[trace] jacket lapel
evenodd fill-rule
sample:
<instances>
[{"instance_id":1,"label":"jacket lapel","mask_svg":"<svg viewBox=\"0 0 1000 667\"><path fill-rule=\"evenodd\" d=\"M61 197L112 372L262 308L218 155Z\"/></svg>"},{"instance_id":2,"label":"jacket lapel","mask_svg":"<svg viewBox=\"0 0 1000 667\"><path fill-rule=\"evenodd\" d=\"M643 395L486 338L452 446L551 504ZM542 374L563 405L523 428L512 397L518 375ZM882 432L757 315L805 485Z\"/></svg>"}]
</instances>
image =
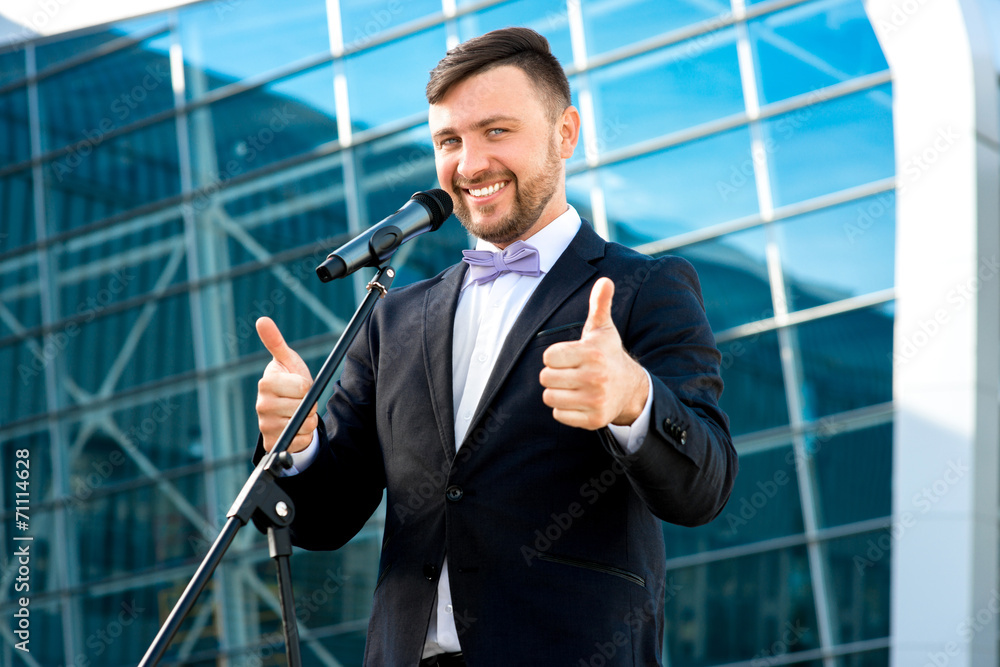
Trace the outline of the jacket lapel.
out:
<instances>
[{"instance_id":1,"label":"jacket lapel","mask_svg":"<svg viewBox=\"0 0 1000 667\"><path fill-rule=\"evenodd\" d=\"M482 417L525 348L551 314L593 276L597 271L591 262L604 256L605 241L584 221L573 240L543 279L522 310L505 341L476 410L469 433L473 433L476 425Z\"/></svg>"},{"instance_id":2,"label":"jacket lapel","mask_svg":"<svg viewBox=\"0 0 1000 667\"><path fill-rule=\"evenodd\" d=\"M432 406L447 460L451 461L456 453L454 428L453 367L452 357L453 353L454 320L459 295L465 273L465 264L460 263L452 267L439 282L427 291L424 302L423 345L425 370L428 380Z\"/></svg>"}]
</instances>

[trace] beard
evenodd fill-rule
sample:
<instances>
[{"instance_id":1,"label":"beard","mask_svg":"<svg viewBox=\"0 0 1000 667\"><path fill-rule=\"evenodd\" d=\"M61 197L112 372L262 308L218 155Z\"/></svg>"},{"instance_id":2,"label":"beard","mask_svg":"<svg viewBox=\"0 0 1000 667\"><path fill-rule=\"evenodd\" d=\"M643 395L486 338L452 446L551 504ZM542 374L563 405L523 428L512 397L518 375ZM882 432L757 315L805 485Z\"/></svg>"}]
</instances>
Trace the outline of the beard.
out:
<instances>
[{"instance_id":1,"label":"beard","mask_svg":"<svg viewBox=\"0 0 1000 667\"><path fill-rule=\"evenodd\" d=\"M553 139L550 144L542 167L539 172L528 176L524 184L509 170L493 171L482 176L475 182L470 182L460 185L457 179L452 182L453 189L458 195L455 199L454 214L470 234L495 245L508 244L520 238L537 223L543 211L558 189L561 159L558 148ZM509 211L499 221L485 225L474 221L463 190L467 188L499 181L509 181L504 189L514 187L514 202ZM492 204L480 209L483 215L493 214L497 204Z\"/></svg>"}]
</instances>

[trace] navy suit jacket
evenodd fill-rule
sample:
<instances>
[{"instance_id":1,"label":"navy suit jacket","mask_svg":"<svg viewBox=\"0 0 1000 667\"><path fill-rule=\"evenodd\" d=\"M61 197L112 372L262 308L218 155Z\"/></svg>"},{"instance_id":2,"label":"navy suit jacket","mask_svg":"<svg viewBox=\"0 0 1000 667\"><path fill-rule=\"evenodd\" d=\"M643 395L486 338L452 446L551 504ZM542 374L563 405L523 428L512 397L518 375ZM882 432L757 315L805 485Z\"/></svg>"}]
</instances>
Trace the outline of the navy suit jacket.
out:
<instances>
[{"instance_id":1,"label":"navy suit jacket","mask_svg":"<svg viewBox=\"0 0 1000 667\"><path fill-rule=\"evenodd\" d=\"M321 426L319 458L303 473L279 481L296 503L293 542L306 549L339 549L360 530L387 492L385 528L364 664L395 667L419 663L443 560L448 555L451 591L462 648L470 667L497 665L635 665L660 664L665 586L665 554L660 520L692 527L715 518L728 500L738 466L725 415L718 407L720 357L705 315L696 272L687 261L674 257L650 258L602 239L586 223L538 287L507 336L464 442L456 452L453 427L452 358L453 320L466 265L454 265L437 277L390 291L350 350ZM650 372L654 389L649 435L637 453L625 455L609 436L559 424L543 401L539 377L544 349L555 342L579 339L588 313L590 289L601 275L616 282L612 316L627 350Z\"/></svg>"}]
</instances>

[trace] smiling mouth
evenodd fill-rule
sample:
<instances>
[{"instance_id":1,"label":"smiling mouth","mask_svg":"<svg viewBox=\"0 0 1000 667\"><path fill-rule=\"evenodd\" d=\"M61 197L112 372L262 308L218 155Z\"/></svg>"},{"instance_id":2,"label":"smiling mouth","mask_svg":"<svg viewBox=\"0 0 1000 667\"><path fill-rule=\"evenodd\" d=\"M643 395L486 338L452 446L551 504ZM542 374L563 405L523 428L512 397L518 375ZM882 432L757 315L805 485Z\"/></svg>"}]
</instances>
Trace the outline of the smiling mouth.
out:
<instances>
[{"instance_id":1,"label":"smiling mouth","mask_svg":"<svg viewBox=\"0 0 1000 667\"><path fill-rule=\"evenodd\" d=\"M462 188L474 198L485 198L497 193L508 185L510 181L499 181L488 186L477 188Z\"/></svg>"}]
</instances>

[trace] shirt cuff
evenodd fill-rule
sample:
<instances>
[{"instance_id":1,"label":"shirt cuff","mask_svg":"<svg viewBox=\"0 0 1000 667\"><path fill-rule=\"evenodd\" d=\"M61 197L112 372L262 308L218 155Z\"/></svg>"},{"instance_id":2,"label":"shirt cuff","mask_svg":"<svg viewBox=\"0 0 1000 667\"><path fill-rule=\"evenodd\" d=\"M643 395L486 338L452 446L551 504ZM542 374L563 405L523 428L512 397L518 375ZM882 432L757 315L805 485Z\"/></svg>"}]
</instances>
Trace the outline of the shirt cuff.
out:
<instances>
[{"instance_id":1,"label":"shirt cuff","mask_svg":"<svg viewBox=\"0 0 1000 667\"><path fill-rule=\"evenodd\" d=\"M306 470L314 461L319 451L319 445L318 430L314 430L313 437L307 448L298 452L289 452L292 458L293 465L289 468L282 470L279 476L284 477L288 477L296 475Z\"/></svg>"},{"instance_id":2,"label":"shirt cuff","mask_svg":"<svg viewBox=\"0 0 1000 667\"><path fill-rule=\"evenodd\" d=\"M627 426L609 424L609 429L621 448L628 454L634 454L642 445L648 433L653 400L653 391L652 380L647 370L643 369L648 383L648 393L646 402L641 413L631 425Z\"/></svg>"}]
</instances>

